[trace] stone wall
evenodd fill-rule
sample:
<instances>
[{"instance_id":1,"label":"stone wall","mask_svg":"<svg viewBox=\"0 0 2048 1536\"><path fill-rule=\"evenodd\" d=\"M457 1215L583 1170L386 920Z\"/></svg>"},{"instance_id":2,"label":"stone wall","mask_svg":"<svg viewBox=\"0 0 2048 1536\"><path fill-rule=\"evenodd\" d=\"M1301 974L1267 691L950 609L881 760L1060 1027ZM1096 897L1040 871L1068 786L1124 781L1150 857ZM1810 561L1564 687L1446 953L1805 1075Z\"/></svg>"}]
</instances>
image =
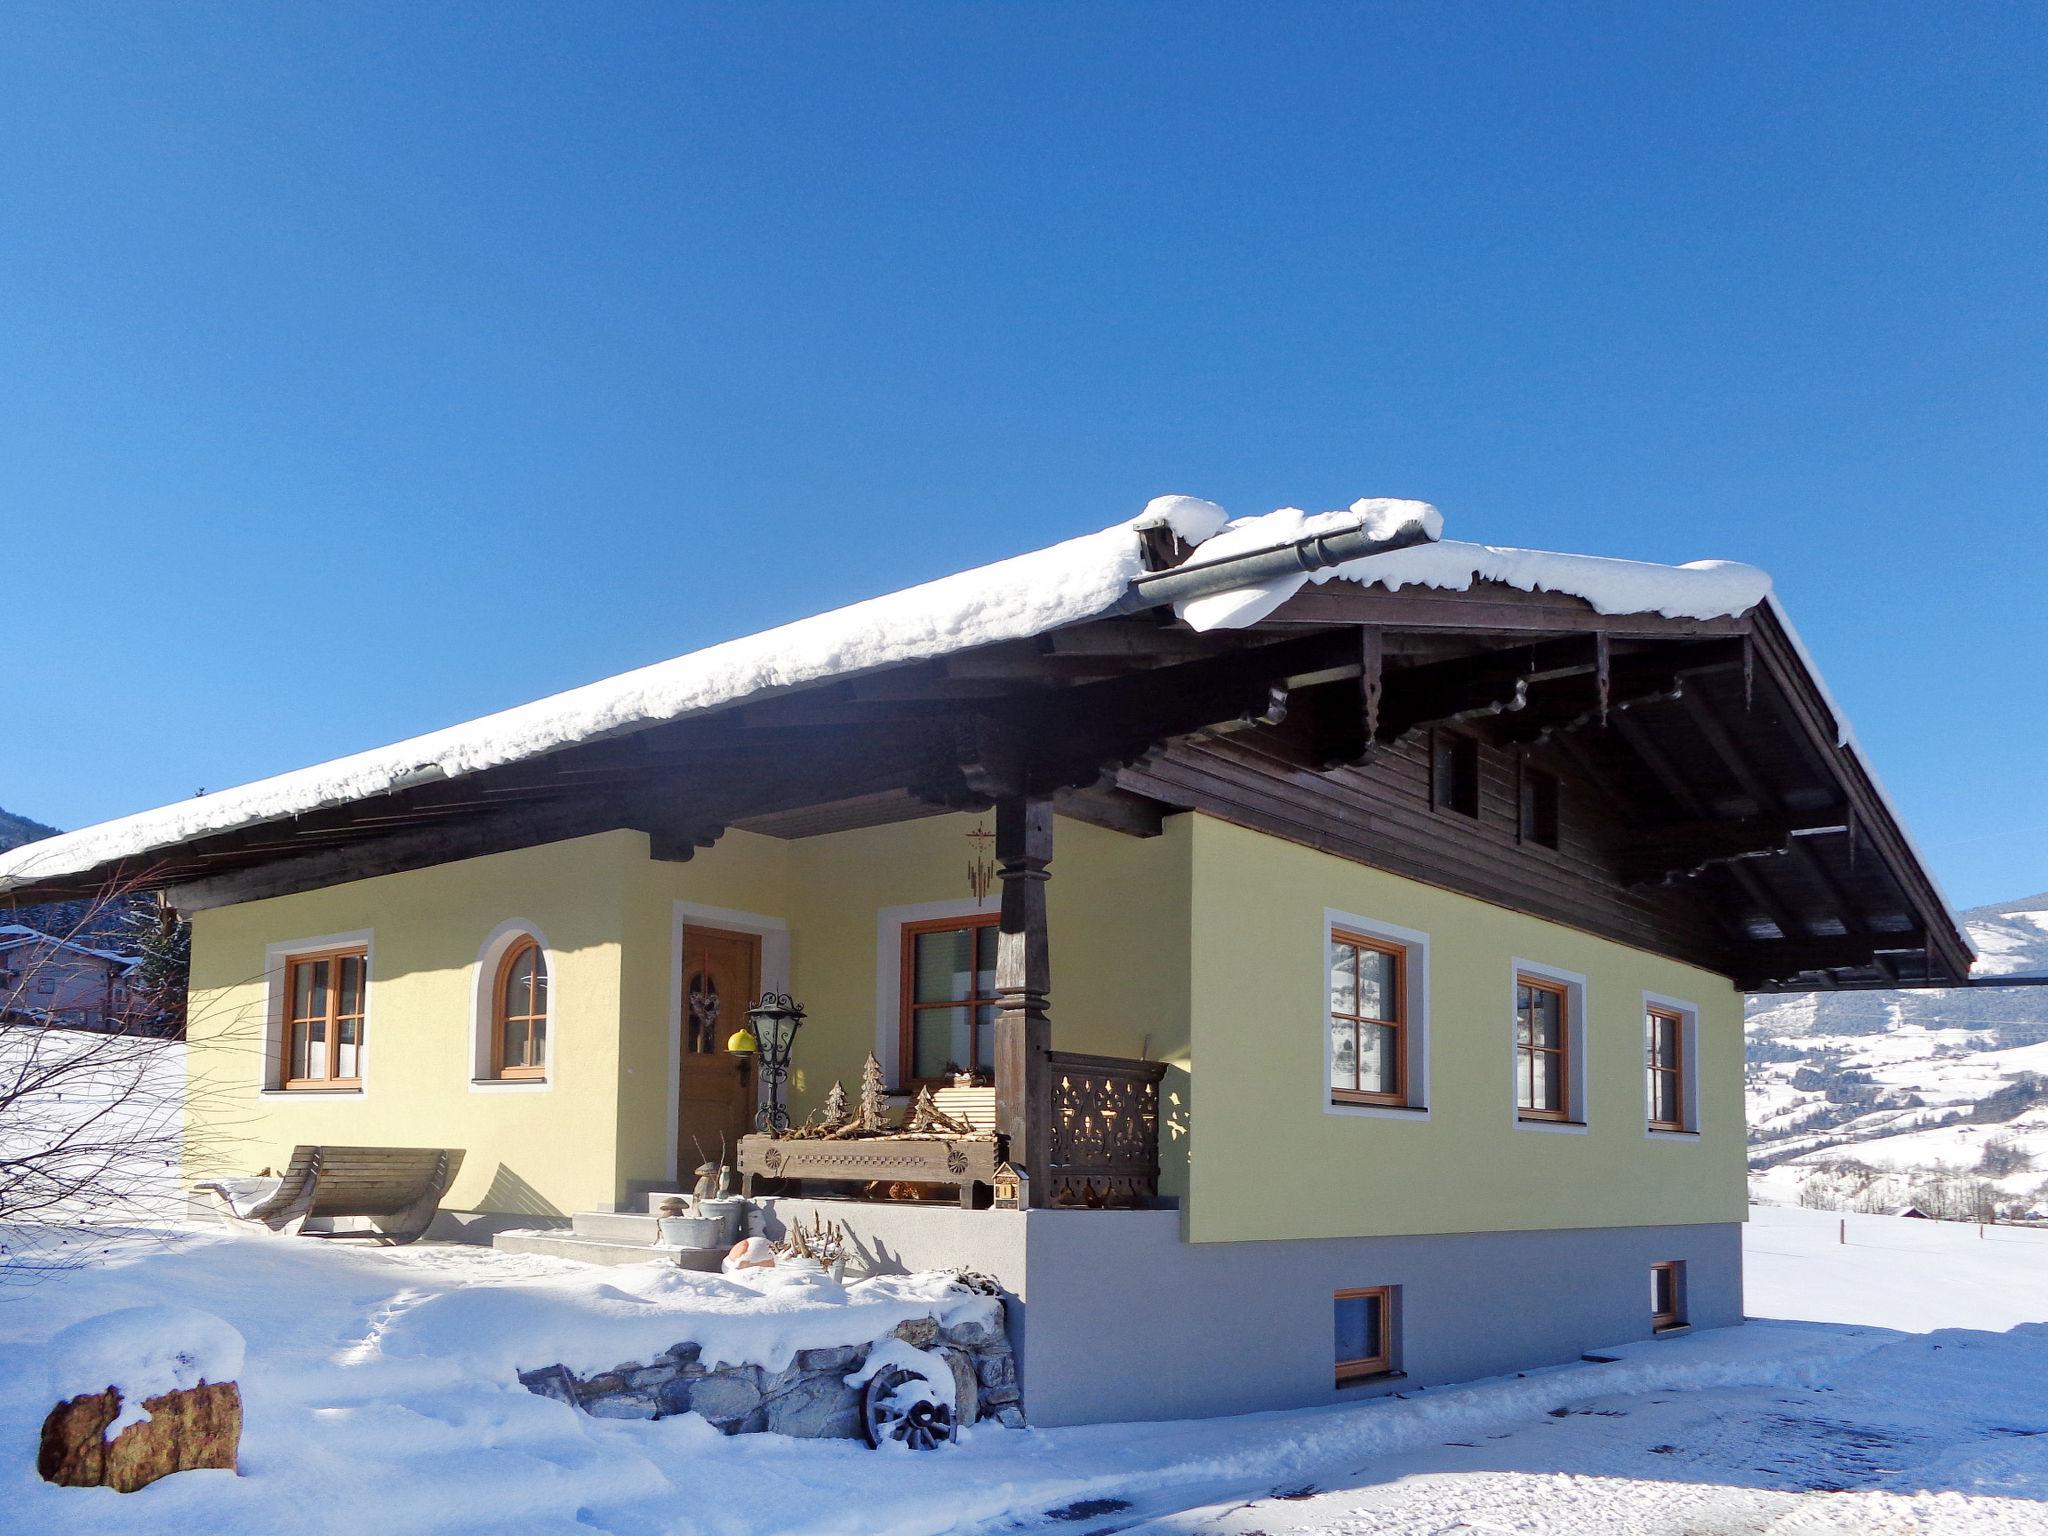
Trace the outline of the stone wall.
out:
<instances>
[{"instance_id":1,"label":"stone wall","mask_svg":"<svg viewBox=\"0 0 2048 1536\"><path fill-rule=\"evenodd\" d=\"M583 1378L559 1364L519 1374L528 1389L602 1417L651 1419L695 1411L725 1434L772 1432L801 1437L859 1438L862 1433L861 1389L845 1383L866 1361L871 1345L859 1344L802 1350L778 1373L752 1364L704 1367L697 1343L676 1344L651 1363L630 1363ZM974 1320L944 1326L929 1317L898 1324L892 1337L941 1356L952 1369L956 1388L956 1416L963 1427L984 1418L1012 1428L1024 1425L1016 1365L1007 1334L1001 1325Z\"/></svg>"}]
</instances>

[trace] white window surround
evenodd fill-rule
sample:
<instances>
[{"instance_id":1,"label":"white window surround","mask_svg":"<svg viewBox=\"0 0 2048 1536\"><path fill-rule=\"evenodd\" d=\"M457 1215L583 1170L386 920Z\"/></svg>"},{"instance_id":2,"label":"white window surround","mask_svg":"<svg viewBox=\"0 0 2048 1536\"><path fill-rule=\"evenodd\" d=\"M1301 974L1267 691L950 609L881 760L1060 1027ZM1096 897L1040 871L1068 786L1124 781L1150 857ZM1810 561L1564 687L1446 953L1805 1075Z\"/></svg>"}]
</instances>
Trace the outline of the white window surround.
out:
<instances>
[{"instance_id":1,"label":"white window surround","mask_svg":"<svg viewBox=\"0 0 2048 1536\"><path fill-rule=\"evenodd\" d=\"M1645 1017L1644 1110L1646 1139L1696 1144L1700 1139L1698 1072L1698 1007L1685 1000L1645 991L1642 995L1642 1011ZM1652 1110L1650 1103L1647 1064L1647 1013L1652 1006L1680 1017L1681 1113L1685 1129L1674 1131L1651 1128L1648 1123Z\"/></svg>"},{"instance_id":2,"label":"white window surround","mask_svg":"<svg viewBox=\"0 0 2048 1536\"><path fill-rule=\"evenodd\" d=\"M517 917L501 923L487 937L479 953L474 980L469 1089L471 1093L531 1093L548 1091L552 1085L557 1037L557 955L537 925ZM548 1017L544 1045L543 1075L536 1079L505 1079L492 1076L492 1062L496 999L494 995L499 969L504 957L517 941L530 937L539 945L548 975Z\"/></svg>"},{"instance_id":3,"label":"white window surround","mask_svg":"<svg viewBox=\"0 0 2048 1536\"><path fill-rule=\"evenodd\" d=\"M666 1135L667 1168L676 1168L679 1150L679 1106L681 1084L683 989L682 960L686 928L695 926L755 935L761 938L761 987L764 992L789 992L791 984L792 945L789 924L782 918L686 901L675 901L672 911L670 982L667 1027L668 1045Z\"/></svg>"},{"instance_id":4,"label":"white window surround","mask_svg":"<svg viewBox=\"0 0 2048 1536\"><path fill-rule=\"evenodd\" d=\"M1517 957L1510 962L1506 1000L1509 1115L1516 1130L1565 1134L1587 1134L1587 1067L1590 1014L1586 976ZM1567 1090L1568 1118L1562 1121L1524 1119L1519 1110L1519 1054L1516 1037L1516 986L1523 975L1563 985L1567 994L1566 1036L1568 1053Z\"/></svg>"},{"instance_id":5,"label":"white window surround","mask_svg":"<svg viewBox=\"0 0 2048 1536\"><path fill-rule=\"evenodd\" d=\"M1315 1089L1324 1114L1353 1118L1379 1118L1421 1123L1430 1119L1429 1095L1430 937L1427 933L1337 909L1325 908L1317 938L1315 973L1324 978L1318 1000L1318 1027L1322 1038L1321 1075ZM1399 946L1405 953L1404 978L1408 991L1406 1002L1409 1077L1407 1105L1363 1105L1335 1103L1331 1098L1331 1034L1328 1013L1329 947L1332 931L1342 929Z\"/></svg>"},{"instance_id":6,"label":"white window surround","mask_svg":"<svg viewBox=\"0 0 2048 1536\"><path fill-rule=\"evenodd\" d=\"M293 939L266 945L264 962L265 1012L258 1090L261 1097L297 1098L306 1096L364 1098L369 1090L374 1053L374 1016L377 988L373 929ZM361 948L364 952L364 1005L358 1054L358 1087L284 1089L278 1086L284 1051L285 990L288 962L297 955L342 948Z\"/></svg>"},{"instance_id":7,"label":"white window surround","mask_svg":"<svg viewBox=\"0 0 2048 1536\"><path fill-rule=\"evenodd\" d=\"M906 924L950 918L963 918L997 912L1000 907L999 894L992 886L989 898L979 901L969 898L879 908L877 918L875 1054L881 1066L886 1084L901 1084L902 930Z\"/></svg>"}]
</instances>

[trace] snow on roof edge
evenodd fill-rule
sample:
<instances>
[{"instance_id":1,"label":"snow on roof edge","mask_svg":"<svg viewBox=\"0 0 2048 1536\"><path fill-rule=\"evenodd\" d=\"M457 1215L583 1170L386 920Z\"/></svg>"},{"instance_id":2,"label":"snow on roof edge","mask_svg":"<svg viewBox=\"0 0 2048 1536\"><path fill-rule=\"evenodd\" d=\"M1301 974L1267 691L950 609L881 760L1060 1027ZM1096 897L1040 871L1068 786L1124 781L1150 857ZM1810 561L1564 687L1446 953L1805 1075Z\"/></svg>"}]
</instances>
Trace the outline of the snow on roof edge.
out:
<instances>
[{"instance_id":1,"label":"snow on roof edge","mask_svg":"<svg viewBox=\"0 0 2048 1536\"><path fill-rule=\"evenodd\" d=\"M774 689L937 656L989 642L1025 637L1099 615L1114 604L1143 569L1137 525L1163 519L1183 538L1198 544L1224 523L1222 508L1194 497L1157 497L1139 516L1098 532L735 639L395 743L25 844L0 855L0 892L21 884L75 875L204 836L362 799L423 778L455 778L604 735L671 720Z\"/></svg>"},{"instance_id":2,"label":"snow on roof edge","mask_svg":"<svg viewBox=\"0 0 2048 1536\"><path fill-rule=\"evenodd\" d=\"M1220 507L1197 497L1156 497L1137 517L1088 535L715 645L389 745L58 835L0 854L0 889L77 874L208 835L369 797L423 776L455 778L572 744L693 714L764 692L1046 632L1108 612L1143 569L1137 529L1164 522L1192 546L1221 535L1246 547L1283 542L1296 523L1315 529L1331 517L1354 523L1362 511L1423 509L1436 533L1441 519L1426 503L1360 502L1351 511L1310 517L1294 508L1230 521ZM1464 591L1481 579L1580 597L1601 613L1655 612L1670 617L1732 617L1767 601L1798 644L1760 569L1710 560L1679 567L1442 540L1181 605L1183 617L1200 629L1254 624L1310 578ZM1883 788L1860 751L1857 756L1882 796ZM1847 720L1829 698L1839 726Z\"/></svg>"},{"instance_id":3,"label":"snow on roof edge","mask_svg":"<svg viewBox=\"0 0 2048 1536\"><path fill-rule=\"evenodd\" d=\"M1261 621L1308 583L1348 580L1396 591L1407 585L1464 592L1481 580L1496 581L1523 591L1547 591L1580 598L1602 614L1654 613L1671 619L1733 617L1753 610L1772 591L1769 575L1754 566L1728 561L1696 561L1682 566L1437 539L1409 547L1196 598L1177 605L1178 616L1198 630L1245 627ZM1264 517L1234 521L1221 536L1249 548L1334 529L1327 520L1339 514L1310 517L1291 508Z\"/></svg>"}]
</instances>

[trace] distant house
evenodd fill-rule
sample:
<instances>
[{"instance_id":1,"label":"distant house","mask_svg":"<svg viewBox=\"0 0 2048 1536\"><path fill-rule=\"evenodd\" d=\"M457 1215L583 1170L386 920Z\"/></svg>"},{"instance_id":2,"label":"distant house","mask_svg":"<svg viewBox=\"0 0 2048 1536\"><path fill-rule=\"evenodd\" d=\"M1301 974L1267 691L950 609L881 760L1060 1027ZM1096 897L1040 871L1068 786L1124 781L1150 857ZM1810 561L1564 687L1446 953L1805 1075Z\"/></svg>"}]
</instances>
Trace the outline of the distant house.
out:
<instances>
[{"instance_id":1,"label":"distant house","mask_svg":"<svg viewBox=\"0 0 2048 1536\"><path fill-rule=\"evenodd\" d=\"M1344 1400L1562 1363L1619 1340L1742 1321L1743 992L1960 985L1973 956L1759 571L1712 562L1677 568L1444 541L1434 509L1396 502L1238 520L1182 497L1098 534L685 656L428 736L0 853L0 899L76 900L126 881L192 918L191 1126L234 1125L233 1165L192 1144L193 1179L285 1164L299 1145L462 1149L442 1230L645 1262L651 1209L731 1147L768 1223L832 1221L880 1265L981 1268L1005 1288L1025 1408L1039 1425L1229 1413ZM840 1115L860 1082L868 1120L971 1072L991 1090L993 1131L856 1141L775 1134L785 1064L792 1121ZM514 1233L539 1221L576 1222L570 1237Z\"/></svg>"},{"instance_id":2,"label":"distant house","mask_svg":"<svg viewBox=\"0 0 2048 1536\"><path fill-rule=\"evenodd\" d=\"M1908 1204L1889 1209L1884 1214L1895 1217L1927 1220L1934 1219L1931 1214L1916 1205Z\"/></svg>"},{"instance_id":3,"label":"distant house","mask_svg":"<svg viewBox=\"0 0 2048 1536\"><path fill-rule=\"evenodd\" d=\"M60 938L20 924L0 925L0 1022L24 1022L93 1030L114 1029L127 1014L137 958Z\"/></svg>"}]
</instances>

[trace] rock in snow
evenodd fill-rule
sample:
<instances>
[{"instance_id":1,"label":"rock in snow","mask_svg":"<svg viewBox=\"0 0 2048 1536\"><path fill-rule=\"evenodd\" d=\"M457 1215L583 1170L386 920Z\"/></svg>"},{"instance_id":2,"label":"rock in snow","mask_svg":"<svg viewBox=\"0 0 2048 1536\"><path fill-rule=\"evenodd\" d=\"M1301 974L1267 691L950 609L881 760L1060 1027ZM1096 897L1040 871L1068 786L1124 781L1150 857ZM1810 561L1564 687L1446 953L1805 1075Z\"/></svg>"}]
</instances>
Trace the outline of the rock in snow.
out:
<instances>
[{"instance_id":1,"label":"rock in snow","mask_svg":"<svg viewBox=\"0 0 2048 1536\"><path fill-rule=\"evenodd\" d=\"M110 1312L78 1322L55 1336L50 1342L49 1379L54 1396L61 1400L113 1390L120 1393L125 1407L104 1431L109 1441L130 1425L148 1420L144 1399L172 1391L237 1380L242 1369L245 1347L242 1335L220 1317L198 1309L146 1305Z\"/></svg>"},{"instance_id":2,"label":"rock in snow","mask_svg":"<svg viewBox=\"0 0 2048 1536\"><path fill-rule=\"evenodd\" d=\"M103 1486L130 1493L174 1472L197 1469L236 1469L242 1417L237 1382L245 1358L243 1337L222 1319L200 1310L172 1307L136 1307L104 1314L73 1325L51 1340L49 1375L58 1402L42 1425L37 1465L45 1481L74 1486Z\"/></svg>"}]
</instances>

